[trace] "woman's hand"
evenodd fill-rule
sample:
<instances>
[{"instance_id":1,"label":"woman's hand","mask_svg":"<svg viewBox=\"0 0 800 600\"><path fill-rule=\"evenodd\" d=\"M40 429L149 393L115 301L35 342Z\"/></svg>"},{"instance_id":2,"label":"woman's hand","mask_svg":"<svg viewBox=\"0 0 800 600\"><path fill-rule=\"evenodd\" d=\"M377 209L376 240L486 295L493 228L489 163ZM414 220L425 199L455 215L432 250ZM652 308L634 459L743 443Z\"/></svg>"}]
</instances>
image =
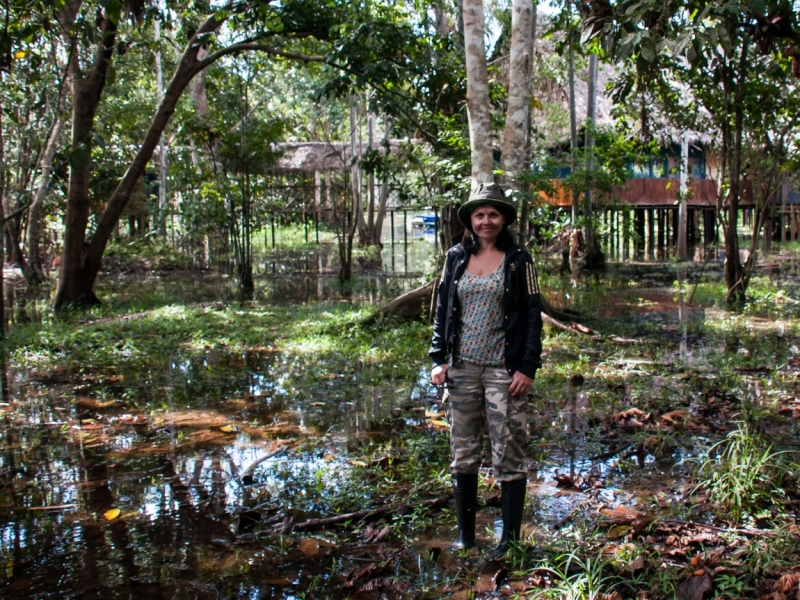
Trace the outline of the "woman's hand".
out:
<instances>
[{"instance_id":1,"label":"woman's hand","mask_svg":"<svg viewBox=\"0 0 800 600\"><path fill-rule=\"evenodd\" d=\"M445 383L447 369L449 368L449 364L445 363L445 364L435 366L431 372L431 379L434 385L440 386Z\"/></svg>"},{"instance_id":2,"label":"woman's hand","mask_svg":"<svg viewBox=\"0 0 800 600\"><path fill-rule=\"evenodd\" d=\"M509 387L509 390L512 397L526 396L532 384L533 379L518 371L514 373L513 379Z\"/></svg>"}]
</instances>

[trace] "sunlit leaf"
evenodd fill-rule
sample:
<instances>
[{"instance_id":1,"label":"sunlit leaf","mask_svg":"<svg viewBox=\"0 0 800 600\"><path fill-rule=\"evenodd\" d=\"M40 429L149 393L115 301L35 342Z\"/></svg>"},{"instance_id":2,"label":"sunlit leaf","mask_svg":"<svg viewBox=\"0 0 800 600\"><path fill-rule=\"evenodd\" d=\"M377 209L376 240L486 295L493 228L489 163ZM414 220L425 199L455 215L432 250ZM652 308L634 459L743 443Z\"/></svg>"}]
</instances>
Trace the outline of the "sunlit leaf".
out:
<instances>
[{"instance_id":1,"label":"sunlit leaf","mask_svg":"<svg viewBox=\"0 0 800 600\"><path fill-rule=\"evenodd\" d=\"M27 52L23 50L19 50L14 53L14 57L17 59L21 59L25 57L27 54Z\"/></svg>"},{"instance_id":2,"label":"sunlit leaf","mask_svg":"<svg viewBox=\"0 0 800 600\"><path fill-rule=\"evenodd\" d=\"M113 508L108 510L104 513L104 517L109 521L113 520L119 517L121 510L118 508Z\"/></svg>"},{"instance_id":3,"label":"sunlit leaf","mask_svg":"<svg viewBox=\"0 0 800 600\"><path fill-rule=\"evenodd\" d=\"M426 411L425 413L425 417L429 419L440 419L445 416L445 412L443 411Z\"/></svg>"},{"instance_id":4,"label":"sunlit leaf","mask_svg":"<svg viewBox=\"0 0 800 600\"><path fill-rule=\"evenodd\" d=\"M430 420L429 422L432 424L437 427L444 428L449 428L449 423L448 425L447 421L441 420Z\"/></svg>"},{"instance_id":5,"label":"sunlit leaf","mask_svg":"<svg viewBox=\"0 0 800 600\"><path fill-rule=\"evenodd\" d=\"M236 432L238 428L234 425L226 425L221 427L220 428L221 431L227 433Z\"/></svg>"}]
</instances>

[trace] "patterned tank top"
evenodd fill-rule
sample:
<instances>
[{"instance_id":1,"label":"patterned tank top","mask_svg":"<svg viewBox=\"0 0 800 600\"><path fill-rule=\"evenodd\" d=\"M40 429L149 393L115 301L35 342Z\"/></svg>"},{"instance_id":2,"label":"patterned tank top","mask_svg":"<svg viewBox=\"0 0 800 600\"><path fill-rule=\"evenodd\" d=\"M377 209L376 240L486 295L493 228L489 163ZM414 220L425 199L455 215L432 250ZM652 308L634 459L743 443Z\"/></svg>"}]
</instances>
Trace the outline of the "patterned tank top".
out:
<instances>
[{"instance_id":1,"label":"patterned tank top","mask_svg":"<svg viewBox=\"0 0 800 600\"><path fill-rule=\"evenodd\" d=\"M488 275L480 276L471 275L466 269L457 286L458 297L462 307L462 315L460 335L455 358L474 364L489 366L500 366L504 364L504 344L505 338L503 326L504 258L496 270Z\"/></svg>"}]
</instances>

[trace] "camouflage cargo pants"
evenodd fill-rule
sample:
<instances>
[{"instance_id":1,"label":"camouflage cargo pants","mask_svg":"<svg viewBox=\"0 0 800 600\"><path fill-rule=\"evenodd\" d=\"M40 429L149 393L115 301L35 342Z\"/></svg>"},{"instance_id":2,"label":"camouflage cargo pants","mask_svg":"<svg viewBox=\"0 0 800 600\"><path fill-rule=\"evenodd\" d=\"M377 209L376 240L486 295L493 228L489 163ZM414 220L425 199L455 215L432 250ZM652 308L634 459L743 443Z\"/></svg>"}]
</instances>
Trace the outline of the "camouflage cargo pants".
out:
<instances>
[{"instance_id":1,"label":"camouflage cargo pants","mask_svg":"<svg viewBox=\"0 0 800 600\"><path fill-rule=\"evenodd\" d=\"M453 364L447 371L448 380L445 395L445 408L450 428L450 441L453 460L449 467L452 474L474 474L478 472L481 462L484 422L483 415L485 410L488 424L494 473L496 480L509 481L525 477L527 473L527 462L523 449L528 440L526 411L527 403L524 395L514 399L508 391L512 378L504 367L481 366L461 361Z\"/></svg>"}]
</instances>

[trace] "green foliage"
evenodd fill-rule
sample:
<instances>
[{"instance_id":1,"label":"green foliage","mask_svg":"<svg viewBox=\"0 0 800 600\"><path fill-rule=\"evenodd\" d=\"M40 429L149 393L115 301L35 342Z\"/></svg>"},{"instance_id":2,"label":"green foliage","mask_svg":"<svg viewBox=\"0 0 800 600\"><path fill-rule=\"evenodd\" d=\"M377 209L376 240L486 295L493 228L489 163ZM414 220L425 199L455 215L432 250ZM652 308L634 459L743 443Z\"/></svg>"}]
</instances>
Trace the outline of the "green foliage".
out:
<instances>
[{"instance_id":1,"label":"green foliage","mask_svg":"<svg viewBox=\"0 0 800 600\"><path fill-rule=\"evenodd\" d=\"M170 240L154 236L135 238L131 241L119 239L111 242L106 251L103 265L105 270L122 271L155 271L182 270L188 269L192 266L193 258L183 253L172 244Z\"/></svg>"},{"instance_id":2,"label":"green foliage","mask_svg":"<svg viewBox=\"0 0 800 600\"><path fill-rule=\"evenodd\" d=\"M724 439L712 446L709 451L710 458L703 463L700 469L701 486L708 491L710 499L731 515L737 522L747 515L757 515L765 504L778 502L781 497L785 496L782 486L782 473L777 461L779 455L772 452L772 446L750 431L749 425L741 424Z\"/></svg>"}]
</instances>

